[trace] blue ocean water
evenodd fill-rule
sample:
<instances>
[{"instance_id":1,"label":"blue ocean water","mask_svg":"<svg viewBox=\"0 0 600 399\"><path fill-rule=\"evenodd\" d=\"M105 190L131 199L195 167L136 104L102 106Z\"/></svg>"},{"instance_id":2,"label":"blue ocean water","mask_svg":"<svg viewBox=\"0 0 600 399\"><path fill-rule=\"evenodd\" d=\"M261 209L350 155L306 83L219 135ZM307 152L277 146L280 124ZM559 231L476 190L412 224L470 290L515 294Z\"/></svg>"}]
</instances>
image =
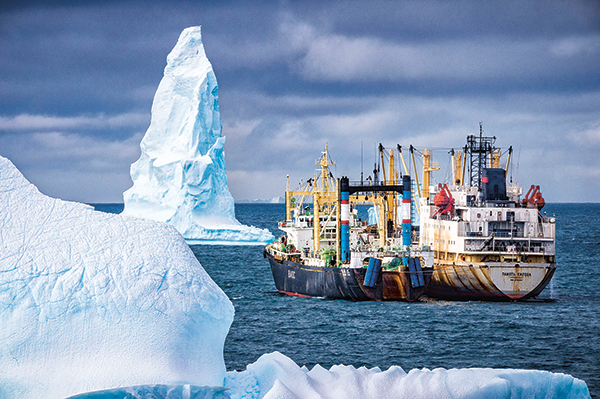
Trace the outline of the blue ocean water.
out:
<instances>
[{"instance_id":1,"label":"blue ocean water","mask_svg":"<svg viewBox=\"0 0 600 399\"><path fill-rule=\"evenodd\" d=\"M236 314L225 344L224 355L228 370L242 370L263 354L278 351L309 368L317 364L327 368L336 364L386 368L396 364L407 371L413 368L464 368L481 367L535 369L569 374L586 381L592 397L600 397L600 277L596 269L600 266L600 229L597 222L600 211L600 204L548 204L543 210L557 217L557 270L551 283L540 295L541 301L506 303L456 302L429 300L413 303L391 302L354 302L285 296L276 292L267 260L263 258L261 246L192 246L193 250L202 265L233 302ZM242 223L270 229L278 237L277 221L284 218L284 205L237 204L236 216ZM120 203L112 211L118 212Z\"/></svg>"}]
</instances>

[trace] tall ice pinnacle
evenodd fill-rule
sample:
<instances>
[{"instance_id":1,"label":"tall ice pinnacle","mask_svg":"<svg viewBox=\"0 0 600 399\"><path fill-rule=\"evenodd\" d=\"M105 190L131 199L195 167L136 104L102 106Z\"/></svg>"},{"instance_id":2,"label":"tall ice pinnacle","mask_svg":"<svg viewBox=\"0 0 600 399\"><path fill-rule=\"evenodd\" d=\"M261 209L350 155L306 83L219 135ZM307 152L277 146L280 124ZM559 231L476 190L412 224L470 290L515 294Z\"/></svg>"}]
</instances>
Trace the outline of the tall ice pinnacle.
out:
<instances>
[{"instance_id":1,"label":"tall ice pinnacle","mask_svg":"<svg viewBox=\"0 0 600 399\"><path fill-rule=\"evenodd\" d=\"M218 87L215 75L203 47L200 27L189 27L182 32L177 43L168 56L163 78L160 83L153 102L151 123L141 143L141 156L131 167L132 187L124 193L124 215L152 219L172 224L190 244L203 243L262 244L273 241L274 237L268 230L242 225L235 219L234 200L228 189L223 147L226 139L221 136L222 128L218 100Z\"/></svg>"}]
</instances>

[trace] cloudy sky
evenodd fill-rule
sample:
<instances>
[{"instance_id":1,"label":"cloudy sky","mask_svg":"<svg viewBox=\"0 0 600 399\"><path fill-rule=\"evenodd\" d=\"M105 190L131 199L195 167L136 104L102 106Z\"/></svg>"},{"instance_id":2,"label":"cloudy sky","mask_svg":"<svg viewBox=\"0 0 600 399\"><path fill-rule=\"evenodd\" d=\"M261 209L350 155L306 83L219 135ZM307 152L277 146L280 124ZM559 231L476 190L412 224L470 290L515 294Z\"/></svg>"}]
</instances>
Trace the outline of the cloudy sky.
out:
<instances>
[{"instance_id":1,"label":"cloudy sky","mask_svg":"<svg viewBox=\"0 0 600 399\"><path fill-rule=\"evenodd\" d=\"M496 144L503 148L513 145L513 176L525 187L539 183L547 202L599 202L600 190L600 4L597 0L543 1L188 1L22 1L2 1L0 7L0 155L7 157L43 192L54 197L85 202L122 202L122 193L131 186L128 167L140 156L139 143L149 125L152 100L166 64L166 58L184 27L202 25L203 41L218 80L229 187L235 199L268 198L284 194L286 173L295 181L312 176L315 161L327 141L336 166L334 173L360 177L362 145L365 176L373 167L376 145L433 148L434 159L443 167L448 164L447 149L464 146L466 135L478 133L480 120L486 135L498 137ZM445 181L447 172L436 175L437 181Z\"/></svg>"}]
</instances>

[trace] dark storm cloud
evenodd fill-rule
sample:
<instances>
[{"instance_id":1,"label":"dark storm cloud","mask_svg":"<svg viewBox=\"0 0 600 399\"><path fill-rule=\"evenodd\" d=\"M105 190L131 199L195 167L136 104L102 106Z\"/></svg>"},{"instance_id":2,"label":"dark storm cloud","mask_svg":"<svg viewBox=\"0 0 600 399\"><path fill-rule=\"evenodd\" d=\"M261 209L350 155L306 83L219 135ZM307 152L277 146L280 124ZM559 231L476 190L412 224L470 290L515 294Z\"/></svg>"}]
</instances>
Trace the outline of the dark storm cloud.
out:
<instances>
[{"instance_id":1,"label":"dark storm cloud","mask_svg":"<svg viewBox=\"0 0 600 399\"><path fill-rule=\"evenodd\" d=\"M462 146L465 135L476 132L480 119L490 133L503 138L503 143L522 147L521 165L534 180L552 186L567 173L600 177L600 164L593 152L600 151L600 73L600 15L597 1L522 1L488 2L464 1L327 1L204 1L174 2L152 1L39 1L2 2L0 6L0 155L7 156L49 194L85 201L118 200L129 184L128 167L139 155L139 140L149 123L152 99L162 75L167 56L184 27L202 25L203 42L218 79L230 188L236 198L280 196L286 173L310 174L326 140L333 155L339 155L337 171L354 175L359 173L361 141L370 160L375 143L450 146ZM592 197L582 180L572 180L572 191L583 199ZM548 174L550 159L564 163L559 173ZM569 157L567 149L581 153L582 157ZM554 200L567 200L557 193Z\"/></svg>"},{"instance_id":2,"label":"dark storm cloud","mask_svg":"<svg viewBox=\"0 0 600 399\"><path fill-rule=\"evenodd\" d=\"M9 89L11 98L2 97L2 106L32 112L41 109L47 112L76 114L88 112L113 112L123 108L140 107L137 96L138 90L149 84L150 79L159 80L165 57L159 58L153 55L158 52L168 53L169 47L163 35L137 31L128 21L135 21L135 9L110 9L105 6L30 9L26 9L2 15L2 68L4 72L1 84ZM177 39L175 30L172 34Z\"/></svg>"},{"instance_id":3,"label":"dark storm cloud","mask_svg":"<svg viewBox=\"0 0 600 399\"><path fill-rule=\"evenodd\" d=\"M333 2L322 4L314 3L315 7L307 8L300 5L294 7L294 13L304 20L309 20L324 26L334 32L343 32L353 37L378 36L409 39L415 41L427 41L440 38L453 39L477 36L532 37L556 37L584 33L598 28L600 19L600 5L595 1L576 1L572 2L527 0L521 1L451 1L378 1L373 3L358 1Z\"/></svg>"}]
</instances>

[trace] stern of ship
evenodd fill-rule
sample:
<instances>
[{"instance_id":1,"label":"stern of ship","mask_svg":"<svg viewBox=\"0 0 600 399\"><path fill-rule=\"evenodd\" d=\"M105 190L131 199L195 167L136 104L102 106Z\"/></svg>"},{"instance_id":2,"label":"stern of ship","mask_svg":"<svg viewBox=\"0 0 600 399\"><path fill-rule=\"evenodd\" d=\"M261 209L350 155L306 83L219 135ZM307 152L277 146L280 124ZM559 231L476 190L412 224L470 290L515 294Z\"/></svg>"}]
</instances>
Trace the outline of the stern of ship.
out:
<instances>
[{"instance_id":1,"label":"stern of ship","mask_svg":"<svg viewBox=\"0 0 600 399\"><path fill-rule=\"evenodd\" d=\"M532 298L540 294L550 281L556 269L556 264L551 263L529 264L509 264L497 262L469 264L465 263L447 264L436 264L434 270L431 281L426 290L426 295L435 298L453 300L496 300L500 301L521 300Z\"/></svg>"}]
</instances>

